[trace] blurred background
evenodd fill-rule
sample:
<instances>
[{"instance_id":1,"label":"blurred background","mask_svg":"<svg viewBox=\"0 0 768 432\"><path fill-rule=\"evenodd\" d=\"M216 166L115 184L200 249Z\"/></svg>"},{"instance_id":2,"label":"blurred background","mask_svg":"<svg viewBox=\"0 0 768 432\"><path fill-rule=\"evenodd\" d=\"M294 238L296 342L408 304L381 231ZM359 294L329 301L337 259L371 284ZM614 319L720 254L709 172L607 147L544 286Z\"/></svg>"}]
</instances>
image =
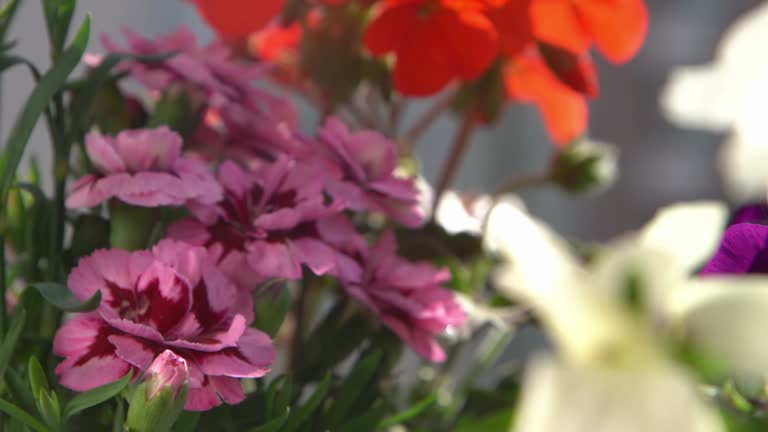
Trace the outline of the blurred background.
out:
<instances>
[{"instance_id":1,"label":"blurred background","mask_svg":"<svg viewBox=\"0 0 768 432\"><path fill-rule=\"evenodd\" d=\"M615 145L620 151L619 177L612 188L597 196L585 198L572 197L553 188L543 188L527 191L523 195L531 212L549 222L564 235L585 240L603 240L639 226L660 206L680 200L724 198L717 168L717 152L723 136L675 128L660 114L658 96L672 68L710 62L722 33L738 16L762 2L758 0L646 0L651 13L651 22L645 46L631 62L619 67L608 65L597 57L602 95L591 103L590 135L594 139ZM491 190L503 179L510 176L537 173L546 168L551 146L538 115L532 107L510 104L498 126L477 133L453 186L462 190L476 192ZM90 51L102 52L98 36L101 32L118 33L123 26L148 35L170 32L181 24L194 28L206 41L210 36L192 7L179 0L80 0L80 15L91 11L94 22ZM38 2L25 2L12 33L21 50L41 66L47 65L47 43ZM455 125L447 116L432 129L417 149L428 180L435 180L450 143ZM18 68L6 74L2 86L2 104L0 108L0 133L4 137L33 84L26 71ZM38 127L26 156L27 160L34 154L46 167L50 162L46 132Z\"/></svg>"}]
</instances>

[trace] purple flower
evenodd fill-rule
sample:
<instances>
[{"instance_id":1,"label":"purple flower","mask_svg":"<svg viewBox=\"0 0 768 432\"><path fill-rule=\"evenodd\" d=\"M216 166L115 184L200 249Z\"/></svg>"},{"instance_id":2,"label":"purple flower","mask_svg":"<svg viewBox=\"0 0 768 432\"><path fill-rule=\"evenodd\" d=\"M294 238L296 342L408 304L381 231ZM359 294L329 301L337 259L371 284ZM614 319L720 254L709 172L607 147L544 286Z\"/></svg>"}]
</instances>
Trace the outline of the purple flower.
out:
<instances>
[{"instance_id":1,"label":"purple flower","mask_svg":"<svg viewBox=\"0 0 768 432\"><path fill-rule=\"evenodd\" d=\"M753 223L768 224L768 205L764 204L752 204L750 205L746 205L741 207L734 212L729 222L729 226L740 223Z\"/></svg>"},{"instance_id":2,"label":"purple flower","mask_svg":"<svg viewBox=\"0 0 768 432\"><path fill-rule=\"evenodd\" d=\"M726 231L719 247L710 261L706 264L701 273L705 275L720 274L768 273L768 226L750 223L739 223L729 227Z\"/></svg>"},{"instance_id":3,"label":"purple flower","mask_svg":"<svg viewBox=\"0 0 768 432\"><path fill-rule=\"evenodd\" d=\"M240 283L252 287L261 279L274 277L292 279L300 279L302 263L315 273L341 275L352 279L359 278L360 269L354 260L334 247L338 242L347 242L349 237L357 235L354 228L340 212L340 206L327 202L322 188L329 176L323 166L301 164L284 157L271 164L266 164L249 173L230 161L223 162L219 170L218 177L225 190L225 199L216 205L198 205L191 208L195 216L181 221L169 227L168 236L194 244L206 246L227 273L238 279Z\"/></svg>"},{"instance_id":4,"label":"purple flower","mask_svg":"<svg viewBox=\"0 0 768 432\"><path fill-rule=\"evenodd\" d=\"M235 404L245 399L239 378L256 378L267 374L276 356L270 337L249 326L252 316L251 293L240 290L219 270L203 248L171 240L163 240L150 251L101 250L81 260L69 276L68 287L79 299L86 300L100 290L103 301L96 311L77 315L58 330L54 340L53 352L65 359L56 368L60 384L77 391L85 391L114 381L133 369L148 371L159 356L168 349L187 363L189 374L189 391L185 406L189 410L207 410L224 402ZM169 378L174 382L182 378L178 376Z\"/></svg>"},{"instance_id":5,"label":"purple flower","mask_svg":"<svg viewBox=\"0 0 768 432\"><path fill-rule=\"evenodd\" d=\"M352 132L338 119L331 117L318 132L319 143L324 149L327 156L343 174L341 180L329 183L327 187L330 194L345 203L352 210L369 210L381 212L406 227L419 227L424 221L424 214L419 204L419 194L413 179L398 178L394 173L397 165L397 155L394 143L378 132L374 131L364 131Z\"/></svg>"},{"instance_id":6,"label":"purple flower","mask_svg":"<svg viewBox=\"0 0 768 432\"><path fill-rule=\"evenodd\" d=\"M434 338L449 327L462 325L466 317L453 292L441 286L450 279L450 273L445 269L438 269L425 262L414 263L397 256L395 238L390 230L383 234L378 243L360 257L364 264L363 277L358 281L344 281L344 287L349 294L369 308L394 332L420 355L430 361L441 362L445 360L445 353Z\"/></svg>"},{"instance_id":7,"label":"purple flower","mask_svg":"<svg viewBox=\"0 0 768 432\"><path fill-rule=\"evenodd\" d=\"M166 127L123 131L115 137L92 133L86 135L86 147L88 155L96 169L96 173L84 176L71 186L66 202L67 208L92 207L112 198L137 206L150 207L169 205L183 205L190 202L215 203L222 198L222 189L202 161L181 157L182 138Z\"/></svg>"}]
</instances>

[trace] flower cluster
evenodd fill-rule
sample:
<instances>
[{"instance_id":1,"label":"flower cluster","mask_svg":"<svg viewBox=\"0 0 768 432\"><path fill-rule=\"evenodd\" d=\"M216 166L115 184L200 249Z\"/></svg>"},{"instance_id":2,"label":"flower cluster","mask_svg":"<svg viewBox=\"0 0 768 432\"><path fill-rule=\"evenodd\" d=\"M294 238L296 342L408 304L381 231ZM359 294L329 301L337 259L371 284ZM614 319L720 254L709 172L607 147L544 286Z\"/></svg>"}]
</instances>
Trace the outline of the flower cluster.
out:
<instances>
[{"instance_id":1,"label":"flower cluster","mask_svg":"<svg viewBox=\"0 0 768 432\"><path fill-rule=\"evenodd\" d=\"M319 276L334 276L347 293L426 359L441 362L445 357L435 338L451 326L460 325L465 317L452 292L443 286L449 274L426 263L412 263L398 256L392 232L384 232L373 247L349 216L375 212L412 229L423 225L424 217L414 180L396 175L397 155L394 143L376 131L352 131L339 120L330 116L314 137L302 134L291 119L289 104L253 86L259 71L234 61L222 44L200 49L189 31L182 30L170 36L151 41L126 31L131 55L154 55L175 49L177 55L149 63L129 62L121 66L128 75L159 95L172 91L200 104L199 126L186 138L166 127L125 130L114 137L95 132L88 134L85 149L91 171L72 185L66 203L71 210L110 203L111 230L153 230L153 226L133 226L147 222L119 216L118 212L165 207L183 208L188 216L158 223L166 237L153 245L122 241L128 236L112 235L111 249L101 249L81 259L69 276L68 287L83 302L100 292L102 302L96 311L76 315L57 331L53 352L65 359L56 370L63 385L79 392L109 383L134 370L150 374L159 356L170 356L187 367L188 391L186 410L207 410L222 403L236 404L245 398L240 378L259 378L269 371L276 355L270 336L253 328L256 288L269 279L300 281L306 269ZM120 51L114 41L103 39L108 50Z\"/></svg>"},{"instance_id":2,"label":"flower cluster","mask_svg":"<svg viewBox=\"0 0 768 432\"><path fill-rule=\"evenodd\" d=\"M468 84L500 81L502 96L509 100L533 104L540 110L552 138L556 143L564 144L583 134L587 126L588 111L585 98L598 95L597 75L589 53L593 46L612 63L624 63L635 55L644 40L648 23L648 14L643 0L470 0L390 0L356 1L321 1L306 13L303 25L266 24L266 20L252 20L250 45L254 54L277 68L283 78L297 79L301 72L312 74L313 62L303 47L320 40L328 40L336 50L354 50L380 59L391 59L391 79L395 89L406 96L429 96L437 93L454 83ZM248 32L241 32L240 18L216 21L214 26L225 36L237 33L243 39ZM206 17L216 9L203 0L196 4ZM357 11L361 7L369 9L372 19L361 23ZM341 34L347 40L359 37L359 46L344 47ZM481 117L487 117L487 107L478 107ZM280 2L270 1L270 7L278 7ZM499 95L484 95L492 100ZM346 12L349 18L340 18Z\"/></svg>"}]
</instances>

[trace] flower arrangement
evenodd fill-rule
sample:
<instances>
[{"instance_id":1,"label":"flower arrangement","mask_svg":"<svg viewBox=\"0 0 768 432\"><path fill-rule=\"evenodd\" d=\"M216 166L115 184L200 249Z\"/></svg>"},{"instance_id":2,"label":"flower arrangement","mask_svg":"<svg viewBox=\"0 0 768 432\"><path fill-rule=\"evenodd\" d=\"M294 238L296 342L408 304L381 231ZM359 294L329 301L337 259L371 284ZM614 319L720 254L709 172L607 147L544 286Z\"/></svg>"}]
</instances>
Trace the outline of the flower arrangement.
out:
<instances>
[{"instance_id":1,"label":"flower arrangement","mask_svg":"<svg viewBox=\"0 0 768 432\"><path fill-rule=\"evenodd\" d=\"M22 0L6 0L0 9L0 73L18 65L30 71L36 83L0 153L0 431L205 431L298 432L302 431L671 432L758 431L768 427L764 376L768 353L760 332L768 318L768 271L766 206L758 200L729 219L726 205L709 200L665 207L641 230L604 245L570 243L529 213L514 192L533 185L552 184L574 194L604 188L615 174L615 150L587 139L588 99L599 96L593 51L616 65L630 60L643 45L649 16L643 0L187 0L217 35L207 44L185 27L159 35L101 35L102 52L85 52L91 35L89 16L71 33L77 0L41 0L52 62L45 73L17 52L8 34ZM505 106L515 102L535 105L554 144L550 164L537 175L512 178L487 195L471 197L449 188L475 130L495 124ZM438 117L454 118L457 132L434 188L421 177L413 150ZM500 359L521 328L536 328L550 343L550 349L510 366ZM51 169L19 165L36 124L48 127L53 157ZM674 119L686 119L686 84L673 81L663 99ZM315 109L317 123L306 127L289 95ZM764 196L764 174L739 190ZM736 113L720 123L744 139ZM430 102L417 113L407 104L418 98ZM71 77L78 64L84 66L83 77ZM493 372L490 386L478 379Z\"/></svg>"}]
</instances>

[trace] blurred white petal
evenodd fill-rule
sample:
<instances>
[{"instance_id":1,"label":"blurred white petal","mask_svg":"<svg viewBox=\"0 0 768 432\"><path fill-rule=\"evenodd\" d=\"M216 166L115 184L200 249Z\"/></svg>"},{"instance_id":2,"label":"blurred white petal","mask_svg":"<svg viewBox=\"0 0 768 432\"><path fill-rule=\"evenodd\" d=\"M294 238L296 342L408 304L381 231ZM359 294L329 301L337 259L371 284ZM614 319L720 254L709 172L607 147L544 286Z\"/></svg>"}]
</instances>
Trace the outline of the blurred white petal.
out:
<instances>
[{"instance_id":1,"label":"blurred white petal","mask_svg":"<svg viewBox=\"0 0 768 432\"><path fill-rule=\"evenodd\" d=\"M668 304L668 319L686 340L735 372L756 373L768 379L768 347L765 336L768 325L768 276L747 276L745 277L708 277L691 280L685 288L677 291Z\"/></svg>"},{"instance_id":2,"label":"blurred white petal","mask_svg":"<svg viewBox=\"0 0 768 432\"><path fill-rule=\"evenodd\" d=\"M722 203L714 201L701 201L699 202L689 202L672 205L659 210L654 217L641 231L639 235L639 245L670 255L684 271L691 271L705 262L714 252L720 241L728 216L727 207Z\"/></svg>"},{"instance_id":3,"label":"blurred white petal","mask_svg":"<svg viewBox=\"0 0 768 432\"><path fill-rule=\"evenodd\" d=\"M620 368L584 367L569 365L547 357L539 357L529 365L523 385L523 397L518 410L514 432L717 432L725 430L722 423L696 392L696 386L684 373L673 366L662 362L647 368Z\"/></svg>"}]
</instances>

